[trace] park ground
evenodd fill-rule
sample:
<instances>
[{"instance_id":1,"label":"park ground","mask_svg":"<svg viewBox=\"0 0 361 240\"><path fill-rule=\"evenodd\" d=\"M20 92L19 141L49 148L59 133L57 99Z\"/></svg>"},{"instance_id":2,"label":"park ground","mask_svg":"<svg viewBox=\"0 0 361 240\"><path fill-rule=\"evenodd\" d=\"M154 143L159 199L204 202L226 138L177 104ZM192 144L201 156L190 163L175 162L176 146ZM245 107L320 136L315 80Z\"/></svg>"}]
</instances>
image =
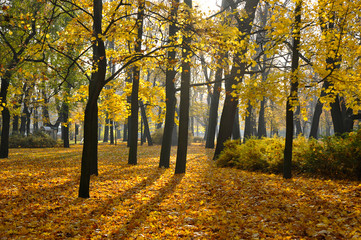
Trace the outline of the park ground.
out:
<instances>
[{"instance_id":1,"label":"park ground","mask_svg":"<svg viewBox=\"0 0 361 240\"><path fill-rule=\"evenodd\" d=\"M90 199L77 198L82 145L72 145L70 149L57 148L39 149L11 149L9 159L0 159L0 239L189 239L361 239L361 182L325 180L297 176L290 180L283 180L282 176L247 172L235 169L215 167L212 157L213 150L207 150L201 145L191 145L188 150L187 173L174 176L175 148L172 152L171 167L167 169L158 169L159 146L140 146L138 154L138 166L127 165L127 149L124 144L112 145L100 144L99 149L99 176L91 178Z\"/></svg>"}]
</instances>

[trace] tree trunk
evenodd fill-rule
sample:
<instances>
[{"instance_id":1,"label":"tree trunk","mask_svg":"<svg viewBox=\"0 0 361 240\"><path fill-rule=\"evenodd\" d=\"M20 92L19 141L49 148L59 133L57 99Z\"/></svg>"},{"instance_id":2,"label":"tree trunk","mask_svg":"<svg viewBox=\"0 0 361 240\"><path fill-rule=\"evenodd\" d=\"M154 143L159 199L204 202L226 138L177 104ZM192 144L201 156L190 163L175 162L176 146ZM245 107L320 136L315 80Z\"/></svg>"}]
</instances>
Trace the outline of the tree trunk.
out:
<instances>
[{"instance_id":1,"label":"tree trunk","mask_svg":"<svg viewBox=\"0 0 361 240\"><path fill-rule=\"evenodd\" d=\"M128 164L135 165L137 164L137 155L138 133L138 115L139 109L138 94L139 90L140 70L140 66L133 66L133 79L131 99L131 117L130 115L131 122L129 134L129 151ZM141 50L141 44L143 32L143 21L144 15L145 1L140 1L138 9L136 28L137 26L137 38L135 46L135 52L140 54Z\"/></svg>"},{"instance_id":2,"label":"tree trunk","mask_svg":"<svg viewBox=\"0 0 361 240\"><path fill-rule=\"evenodd\" d=\"M250 101L248 101L248 103L247 110L248 114L245 118L244 136L243 142L245 143L248 139L252 137L252 124L253 112L253 108Z\"/></svg>"},{"instance_id":3,"label":"tree trunk","mask_svg":"<svg viewBox=\"0 0 361 240\"><path fill-rule=\"evenodd\" d=\"M110 136L109 135L110 139L110 144L114 144L114 121L112 120L110 120L109 134Z\"/></svg>"},{"instance_id":4,"label":"tree trunk","mask_svg":"<svg viewBox=\"0 0 361 240\"><path fill-rule=\"evenodd\" d=\"M240 132L239 115L239 111L237 106L236 113L234 123L233 125L232 136L233 139L237 139L240 140L241 138Z\"/></svg>"},{"instance_id":5,"label":"tree trunk","mask_svg":"<svg viewBox=\"0 0 361 240\"><path fill-rule=\"evenodd\" d=\"M175 107L176 103L175 92L174 79L175 81L176 71L174 70L174 66L176 59L176 52L173 50L169 50L167 58L166 81L166 112L162 143L159 163L159 167L169 168L171 146L173 145L172 137L176 137L173 133L174 128L176 127L174 122L175 114ZM177 27L174 21L172 21L169 27L169 36L168 43L170 43L176 35ZM173 0L170 15L171 20L176 20L175 19L177 13L179 2L178 0Z\"/></svg>"},{"instance_id":6,"label":"tree trunk","mask_svg":"<svg viewBox=\"0 0 361 240\"><path fill-rule=\"evenodd\" d=\"M179 124L178 141L177 156L176 161L175 174L185 173L186 169L187 150L188 144L189 111L190 99L190 82L191 78L190 65L190 61L192 54L190 47L191 39L188 35L190 34L190 25L187 25L184 30L185 34L183 35L182 52L182 59L181 86L180 107ZM190 17L190 9L192 9L192 0L184 0L189 9L184 10L186 15Z\"/></svg>"},{"instance_id":7,"label":"tree trunk","mask_svg":"<svg viewBox=\"0 0 361 240\"><path fill-rule=\"evenodd\" d=\"M145 107L142 101L140 103L141 111L141 115L143 120L144 128L144 132L145 138L146 138L148 142L148 146L152 146L153 144L150 132L148 121L146 114Z\"/></svg>"},{"instance_id":8,"label":"tree trunk","mask_svg":"<svg viewBox=\"0 0 361 240\"><path fill-rule=\"evenodd\" d=\"M290 81L291 83L290 94L287 99L286 110L286 134L284 154L284 161L283 176L286 180L292 177L292 152L294 124L293 121L293 107L292 102L298 101L298 76L299 60L300 34L301 19L302 1L297 1L295 9L295 27L293 39L292 54L291 73L291 77Z\"/></svg>"},{"instance_id":9,"label":"tree trunk","mask_svg":"<svg viewBox=\"0 0 361 240\"><path fill-rule=\"evenodd\" d=\"M10 120L10 114L6 104L7 102L7 94L11 75L10 72L6 72L2 78L1 79L0 100L3 106L2 107L2 122L1 133L0 154L0 158L8 158L9 150L9 140Z\"/></svg>"},{"instance_id":10,"label":"tree trunk","mask_svg":"<svg viewBox=\"0 0 361 240\"><path fill-rule=\"evenodd\" d=\"M300 106L298 105L295 112L294 122L296 129L296 134L295 132L296 136L297 136L301 134L302 134L302 130L300 118Z\"/></svg>"},{"instance_id":11,"label":"tree trunk","mask_svg":"<svg viewBox=\"0 0 361 240\"><path fill-rule=\"evenodd\" d=\"M104 133L103 142L106 143L108 142L109 138L109 125L110 121L108 117L108 114L106 114L105 124L104 129Z\"/></svg>"},{"instance_id":12,"label":"tree trunk","mask_svg":"<svg viewBox=\"0 0 361 240\"><path fill-rule=\"evenodd\" d=\"M34 110L34 116L33 127L33 131L38 131L39 129L39 119L37 107L35 107Z\"/></svg>"},{"instance_id":13,"label":"tree trunk","mask_svg":"<svg viewBox=\"0 0 361 240\"><path fill-rule=\"evenodd\" d=\"M311 138L312 137L316 139L318 139L319 125L320 117L322 113L323 103L322 104L319 98L316 104L312 120L311 126L310 133L309 137ZM322 97L322 94L321 95Z\"/></svg>"},{"instance_id":14,"label":"tree trunk","mask_svg":"<svg viewBox=\"0 0 361 240\"><path fill-rule=\"evenodd\" d=\"M20 134L23 136L25 136L26 128L26 117L25 106L26 106L24 103L24 107L20 118Z\"/></svg>"},{"instance_id":15,"label":"tree trunk","mask_svg":"<svg viewBox=\"0 0 361 240\"><path fill-rule=\"evenodd\" d=\"M19 117L18 115L14 115L13 117L12 132L13 135L19 133Z\"/></svg>"},{"instance_id":16,"label":"tree trunk","mask_svg":"<svg viewBox=\"0 0 361 240\"><path fill-rule=\"evenodd\" d=\"M89 191L90 175L98 175L98 157L97 153L98 137L98 108L97 101L100 93L105 84L106 67L107 65L104 41L99 37L102 33L102 0L93 0L93 9L94 13L93 17L94 25L93 25L95 41L92 42L93 46L93 69L95 69L91 76L91 80L89 86L89 96L85 111L84 122L84 140L81 165L81 173L79 191L79 197L85 198L89 198Z\"/></svg>"},{"instance_id":17,"label":"tree trunk","mask_svg":"<svg viewBox=\"0 0 361 240\"><path fill-rule=\"evenodd\" d=\"M217 159L219 155L224 149L224 142L231 137L232 129L228 126L233 126L233 124L235 117L238 100L238 98L232 96L232 85L235 85L242 81L243 77L245 73L246 63L242 60L242 56L247 53L247 49L245 49L239 52L234 56L230 79L228 83L226 83L226 96L222 113L217 143L214 155L214 159ZM237 21L238 25L238 29L243 32L246 36L251 33L252 25L259 0L247 0L244 7L245 13L248 17L244 19ZM244 41L244 37L240 36L238 40L240 41Z\"/></svg>"},{"instance_id":18,"label":"tree trunk","mask_svg":"<svg viewBox=\"0 0 361 240\"><path fill-rule=\"evenodd\" d=\"M63 145L64 148L68 148L70 147L69 140L69 125L68 121L69 113L69 105L66 101L66 100L62 103L61 112L62 116L62 120L63 124L61 126Z\"/></svg>"},{"instance_id":19,"label":"tree trunk","mask_svg":"<svg viewBox=\"0 0 361 240\"><path fill-rule=\"evenodd\" d=\"M265 109L266 99L264 96L260 104L260 108L258 122L258 135L257 133L258 138L267 137L266 125L265 116Z\"/></svg>"},{"instance_id":20,"label":"tree trunk","mask_svg":"<svg viewBox=\"0 0 361 240\"><path fill-rule=\"evenodd\" d=\"M206 143L206 148L214 148L214 142L216 130L218 119L218 114L219 102L221 87L222 82L221 82L223 70L221 67L217 67L215 78L216 83L215 83L213 88L213 92L211 96L211 101L209 113L208 128Z\"/></svg>"},{"instance_id":21,"label":"tree trunk","mask_svg":"<svg viewBox=\"0 0 361 240\"><path fill-rule=\"evenodd\" d=\"M81 174L79 192L79 197L85 198L89 198L89 192L90 176L94 174L94 175L98 175L97 162L97 143L98 139L97 137L98 129L97 131L98 119L98 114L97 97L92 95L92 99L89 99L85 109L84 126L84 139L82 156L81 167Z\"/></svg>"},{"instance_id":22,"label":"tree trunk","mask_svg":"<svg viewBox=\"0 0 361 240\"><path fill-rule=\"evenodd\" d=\"M124 123L123 132L123 142L128 142L128 124L126 123Z\"/></svg>"}]
</instances>

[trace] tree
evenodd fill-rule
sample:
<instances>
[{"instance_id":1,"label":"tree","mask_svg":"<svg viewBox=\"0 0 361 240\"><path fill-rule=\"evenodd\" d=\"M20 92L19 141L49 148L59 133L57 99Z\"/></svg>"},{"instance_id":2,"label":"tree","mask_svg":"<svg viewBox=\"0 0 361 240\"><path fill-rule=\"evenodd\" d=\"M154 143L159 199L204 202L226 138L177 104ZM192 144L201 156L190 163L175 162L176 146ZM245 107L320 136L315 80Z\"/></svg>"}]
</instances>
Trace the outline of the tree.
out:
<instances>
[{"instance_id":1,"label":"tree","mask_svg":"<svg viewBox=\"0 0 361 240\"><path fill-rule=\"evenodd\" d=\"M0 74L1 82L0 96L2 108L2 125L0 149L0 158L8 158L9 149L10 114L7 99L8 89L14 73L24 62L33 60L36 61L42 49L32 52L27 51L38 41L34 41L36 35L43 35L44 20L39 12L44 13L46 4L35 0L24 3L17 0L13 1L8 3L1 3L4 14L1 15L0 20L0 37L1 48L5 51L4 58L1 59L2 70ZM52 10L50 10L50 21L54 16ZM40 26L40 31L37 30L37 25Z\"/></svg>"},{"instance_id":2,"label":"tree","mask_svg":"<svg viewBox=\"0 0 361 240\"><path fill-rule=\"evenodd\" d=\"M290 86L290 93L287 99L286 108L286 134L284 154L284 160L283 177L287 179L292 178L292 155L293 135L294 127L293 110L298 101L298 89L299 81L298 77L299 63L299 53L301 33L301 19L302 5L302 1L296 1L296 5L294 11L295 21L293 33L292 59Z\"/></svg>"},{"instance_id":3,"label":"tree","mask_svg":"<svg viewBox=\"0 0 361 240\"><path fill-rule=\"evenodd\" d=\"M103 4L101 0L93 0L93 37L96 38L92 41L93 55L93 71L89 85L89 96L85 111L84 124L84 143L81 166L81 174L79 190L79 197L86 198L90 198L89 193L90 175L98 175L97 159L98 125L98 98L101 91L105 85L106 65L107 67L104 42L101 37L103 33L102 28L102 12Z\"/></svg>"},{"instance_id":4,"label":"tree","mask_svg":"<svg viewBox=\"0 0 361 240\"><path fill-rule=\"evenodd\" d=\"M172 138L175 122L174 124L175 112L176 101L175 92L175 85L176 69L175 71L174 66L176 59L176 51L170 47L167 54L166 80L166 112L164 128L159 164L159 167L169 168L170 156L170 152L172 144ZM177 31L176 20L179 3L179 0L173 0L171 8L169 15L170 21L168 37L168 44L171 44L175 39Z\"/></svg>"},{"instance_id":5,"label":"tree","mask_svg":"<svg viewBox=\"0 0 361 240\"><path fill-rule=\"evenodd\" d=\"M138 94L139 90L140 72L140 66L136 65L133 68L133 75L131 101L131 114L130 118L131 122L129 134L129 153L128 164L137 165L137 155L138 133L138 117L139 107ZM143 21L144 17L145 1L140 1L138 9L136 26L137 32L137 37L135 45L135 52L140 54L141 50L141 45L143 33Z\"/></svg>"},{"instance_id":6,"label":"tree","mask_svg":"<svg viewBox=\"0 0 361 240\"><path fill-rule=\"evenodd\" d=\"M231 94L233 91L232 86L237 84L242 81L242 79L245 73L247 64L242 60L246 54L248 49L249 48L245 47L236 53L233 60L233 64L230 76L230 80L226 83L226 96L222 113L220 125L219 134L217 139L217 143L214 155L214 159L217 159L218 156L224 148L224 142L231 137L232 129L228 126L233 126L233 124L238 103L238 97ZM237 41L242 42L247 42L252 28L252 23L254 19L257 7L259 1L257 0L255 1L247 0L245 4L244 9L247 17L241 19L236 15L233 16L236 18L238 31L242 32L242 34Z\"/></svg>"},{"instance_id":7,"label":"tree","mask_svg":"<svg viewBox=\"0 0 361 240\"><path fill-rule=\"evenodd\" d=\"M185 0L186 7L185 10L185 27L183 33L181 67L182 65L181 80L181 87L179 123L178 143L176 163L175 172L176 174L185 173L186 169L187 150L188 144L188 134L189 116L190 88L191 72L190 65L192 54L190 46L191 40L191 30L190 10L192 7L192 0Z\"/></svg>"}]
</instances>

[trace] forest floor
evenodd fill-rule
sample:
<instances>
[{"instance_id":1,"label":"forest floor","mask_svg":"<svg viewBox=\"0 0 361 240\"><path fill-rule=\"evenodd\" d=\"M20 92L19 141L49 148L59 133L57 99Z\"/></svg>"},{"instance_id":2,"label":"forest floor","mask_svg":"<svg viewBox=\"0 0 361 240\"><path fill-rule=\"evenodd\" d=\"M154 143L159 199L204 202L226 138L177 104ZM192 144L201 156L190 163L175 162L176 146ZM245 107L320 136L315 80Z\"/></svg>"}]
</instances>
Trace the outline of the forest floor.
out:
<instances>
[{"instance_id":1,"label":"forest floor","mask_svg":"<svg viewBox=\"0 0 361 240\"><path fill-rule=\"evenodd\" d=\"M296 177L290 180L283 180L282 176L247 172L235 169L216 168L211 158L213 151L204 149L201 145L190 145L186 174L174 175L175 149L172 150L171 169L158 169L160 146L139 146L138 166L131 166L127 164L128 149L123 144L115 145L100 144L99 149L99 176L91 178L90 199L77 198L82 145L74 145L69 149L56 148L48 149L11 149L9 159L0 159L0 239L171 239L357 239L361 239L361 182L323 180L301 177Z\"/></svg>"}]
</instances>

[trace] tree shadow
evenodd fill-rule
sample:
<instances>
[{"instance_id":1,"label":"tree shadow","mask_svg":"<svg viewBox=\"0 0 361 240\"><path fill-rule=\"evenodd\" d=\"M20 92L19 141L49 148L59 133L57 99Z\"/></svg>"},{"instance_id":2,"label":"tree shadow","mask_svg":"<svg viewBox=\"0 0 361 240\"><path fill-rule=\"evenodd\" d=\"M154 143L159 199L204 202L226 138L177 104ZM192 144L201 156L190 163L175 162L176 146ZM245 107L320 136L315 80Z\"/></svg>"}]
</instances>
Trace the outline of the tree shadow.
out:
<instances>
[{"instance_id":1,"label":"tree shadow","mask_svg":"<svg viewBox=\"0 0 361 240\"><path fill-rule=\"evenodd\" d=\"M151 212L155 210L160 203L168 196L173 193L177 185L180 183L184 176L184 174L177 174L173 175L169 182L167 182L165 186L161 188L155 196L150 199L147 203L143 204L137 208L133 215L129 219L127 223L120 230L119 228L119 233L115 233L113 237L122 238L128 237L132 232L144 223Z\"/></svg>"}]
</instances>

